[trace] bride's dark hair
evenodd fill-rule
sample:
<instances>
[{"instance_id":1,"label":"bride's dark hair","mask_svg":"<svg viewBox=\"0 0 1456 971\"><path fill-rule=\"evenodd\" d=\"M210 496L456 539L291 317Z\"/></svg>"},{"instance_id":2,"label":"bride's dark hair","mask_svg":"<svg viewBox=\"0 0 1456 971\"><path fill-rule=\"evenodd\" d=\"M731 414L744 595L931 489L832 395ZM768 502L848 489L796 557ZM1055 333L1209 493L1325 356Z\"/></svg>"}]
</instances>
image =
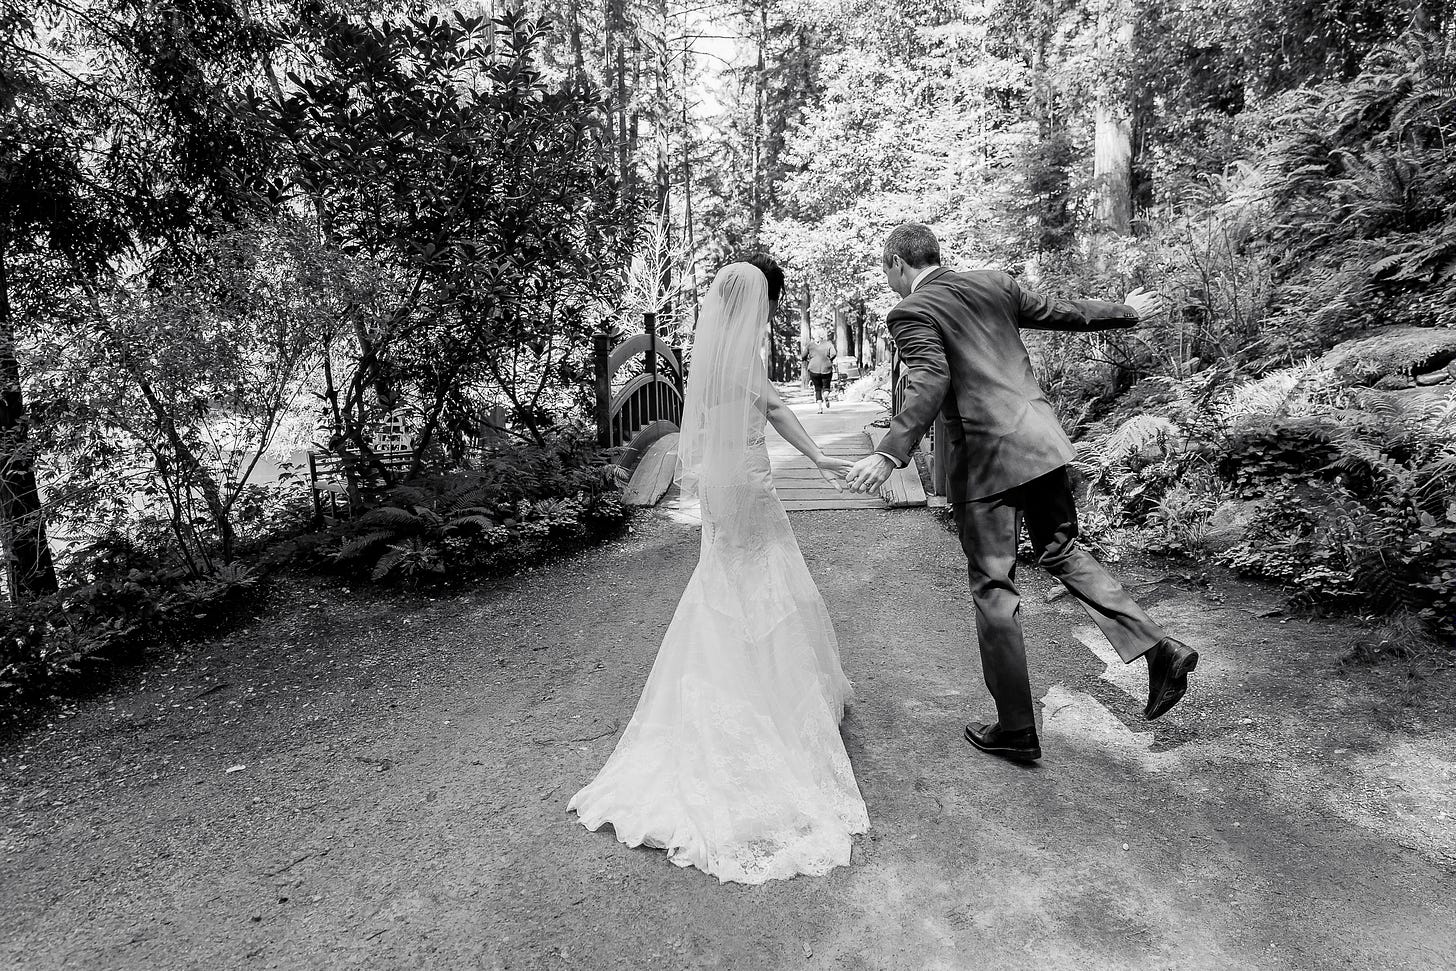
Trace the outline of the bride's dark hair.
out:
<instances>
[{"instance_id":1,"label":"bride's dark hair","mask_svg":"<svg viewBox=\"0 0 1456 971\"><path fill-rule=\"evenodd\" d=\"M772 302L778 302L781 298L785 282L784 271L772 257L765 253L757 253L740 261L753 266L761 271L767 280L768 286L768 299Z\"/></svg>"}]
</instances>

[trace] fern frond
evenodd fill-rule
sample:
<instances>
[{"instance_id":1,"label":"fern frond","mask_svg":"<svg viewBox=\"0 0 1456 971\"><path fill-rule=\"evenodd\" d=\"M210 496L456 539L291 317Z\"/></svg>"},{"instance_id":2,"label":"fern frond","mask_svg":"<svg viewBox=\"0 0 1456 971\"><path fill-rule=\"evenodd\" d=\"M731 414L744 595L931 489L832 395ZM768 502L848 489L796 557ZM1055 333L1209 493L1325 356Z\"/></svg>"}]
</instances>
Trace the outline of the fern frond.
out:
<instances>
[{"instance_id":1,"label":"fern frond","mask_svg":"<svg viewBox=\"0 0 1456 971\"><path fill-rule=\"evenodd\" d=\"M386 576L402 561L407 552L405 548L399 547L393 547L386 554L379 559L371 572L371 579L377 581L382 579Z\"/></svg>"},{"instance_id":2,"label":"fern frond","mask_svg":"<svg viewBox=\"0 0 1456 971\"><path fill-rule=\"evenodd\" d=\"M1124 422L1107 437L1102 446L1103 450L1109 455L1118 455L1137 451L1160 439L1170 439L1180 435L1178 427L1166 417L1147 414L1133 416Z\"/></svg>"},{"instance_id":3,"label":"fern frond","mask_svg":"<svg viewBox=\"0 0 1456 971\"><path fill-rule=\"evenodd\" d=\"M387 527L397 530L408 530L416 528L420 525L420 517L404 509L394 506L381 506L370 510L362 515L356 522L359 527Z\"/></svg>"},{"instance_id":4,"label":"fern frond","mask_svg":"<svg viewBox=\"0 0 1456 971\"><path fill-rule=\"evenodd\" d=\"M482 530L487 530L492 528L497 524L492 517L484 515L470 515L452 519L446 529L457 530L466 527L473 527Z\"/></svg>"},{"instance_id":5,"label":"fern frond","mask_svg":"<svg viewBox=\"0 0 1456 971\"><path fill-rule=\"evenodd\" d=\"M334 555L334 562L342 563L361 558L367 553L381 545L397 538L398 534L394 531L379 530L352 538L343 543L340 548Z\"/></svg>"},{"instance_id":6,"label":"fern frond","mask_svg":"<svg viewBox=\"0 0 1456 971\"><path fill-rule=\"evenodd\" d=\"M1453 391L1444 399L1429 406L1424 417L1434 431L1441 432L1449 425L1456 429L1456 391Z\"/></svg>"}]
</instances>

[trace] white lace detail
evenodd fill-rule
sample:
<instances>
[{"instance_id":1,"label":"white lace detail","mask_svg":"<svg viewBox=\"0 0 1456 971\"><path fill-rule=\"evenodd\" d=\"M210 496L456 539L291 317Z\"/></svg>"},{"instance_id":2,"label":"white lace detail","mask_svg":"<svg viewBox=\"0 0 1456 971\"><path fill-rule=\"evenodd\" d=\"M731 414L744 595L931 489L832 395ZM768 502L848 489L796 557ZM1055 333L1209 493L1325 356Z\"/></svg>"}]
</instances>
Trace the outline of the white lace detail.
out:
<instances>
[{"instance_id":1,"label":"white lace detail","mask_svg":"<svg viewBox=\"0 0 1456 971\"><path fill-rule=\"evenodd\" d=\"M751 489L736 487L724 497L705 487L701 496L703 530L700 560L679 603L632 719L599 775L568 803L589 830L610 822L623 844L665 848L674 864L697 867L723 880L751 884L802 874L820 875L849 862L852 834L868 830L868 816L837 726L852 689L841 668L833 625L773 489L760 418L742 458Z\"/></svg>"}]
</instances>

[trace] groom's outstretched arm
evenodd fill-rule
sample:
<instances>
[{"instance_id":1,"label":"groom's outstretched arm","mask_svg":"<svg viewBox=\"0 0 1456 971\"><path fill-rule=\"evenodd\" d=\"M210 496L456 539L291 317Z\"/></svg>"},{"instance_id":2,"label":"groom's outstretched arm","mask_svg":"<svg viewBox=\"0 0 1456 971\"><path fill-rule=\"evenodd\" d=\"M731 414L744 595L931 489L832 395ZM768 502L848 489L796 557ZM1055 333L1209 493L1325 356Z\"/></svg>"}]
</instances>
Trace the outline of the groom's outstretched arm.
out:
<instances>
[{"instance_id":1,"label":"groom's outstretched arm","mask_svg":"<svg viewBox=\"0 0 1456 971\"><path fill-rule=\"evenodd\" d=\"M911 451L924 436L940 411L951 384L943 340L939 330L931 320L913 311L905 311L895 308L887 317L887 326L896 344L905 373L905 383L901 406L876 451L890 458L901 468L908 463Z\"/></svg>"},{"instance_id":2,"label":"groom's outstretched arm","mask_svg":"<svg viewBox=\"0 0 1456 971\"><path fill-rule=\"evenodd\" d=\"M1018 308L1017 325L1022 328L1062 330L1067 331L1093 331L1130 328L1139 324L1139 314L1135 308L1126 304L1095 300L1050 300L1041 294L1024 288L1009 274L1004 278Z\"/></svg>"}]
</instances>

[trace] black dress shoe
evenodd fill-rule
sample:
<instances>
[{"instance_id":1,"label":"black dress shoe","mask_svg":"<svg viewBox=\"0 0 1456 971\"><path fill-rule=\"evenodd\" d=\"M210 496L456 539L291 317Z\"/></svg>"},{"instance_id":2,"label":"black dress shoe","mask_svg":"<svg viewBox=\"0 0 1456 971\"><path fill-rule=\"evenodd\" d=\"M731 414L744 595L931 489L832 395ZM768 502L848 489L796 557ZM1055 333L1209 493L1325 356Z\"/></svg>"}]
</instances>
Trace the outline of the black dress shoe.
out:
<instances>
[{"instance_id":1,"label":"black dress shoe","mask_svg":"<svg viewBox=\"0 0 1456 971\"><path fill-rule=\"evenodd\" d=\"M1156 719L1169 710L1183 697L1187 689L1187 675L1196 668L1200 656L1194 649L1172 638L1164 638L1149 652L1148 661L1150 684L1148 701L1145 710L1145 717L1149 720Z\"/></svg>"},{"instance_id":2,"label":"black dress shoe","mask_svg":"<svg viewBox=\"0 0 1456 971\"><path fill-rule=\"evenodd\" d=\"M998 723L989 725L981 723L971 723L966 726L965 739L979 750L1019 762L1033 762L1042 756L1035 727L1011 731L1003 730Z\"/></svg>"}]
</instances>

